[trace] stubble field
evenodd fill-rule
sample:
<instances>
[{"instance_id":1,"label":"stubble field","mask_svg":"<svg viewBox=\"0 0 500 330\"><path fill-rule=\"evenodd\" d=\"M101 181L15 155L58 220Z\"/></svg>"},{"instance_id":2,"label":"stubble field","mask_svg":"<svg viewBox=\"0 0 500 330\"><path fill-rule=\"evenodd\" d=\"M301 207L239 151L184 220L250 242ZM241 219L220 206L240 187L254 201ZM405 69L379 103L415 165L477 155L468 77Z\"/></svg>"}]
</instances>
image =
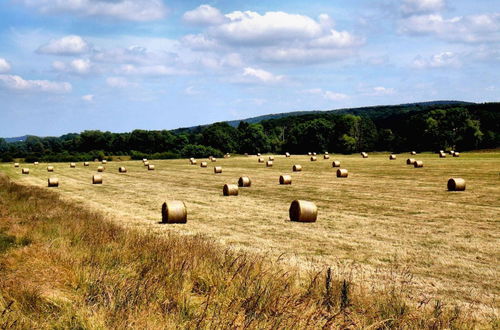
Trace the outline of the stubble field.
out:
<instances>
[{"instance_id":1,"label":"stubble field","mask_svg":"<svg viewBox=\"0 0 500 330\"><path fill-rule=\"evenodd\" d=\"M188 160L154 160L155 170L150 172L138 161L113 161L106 164L102 185L91 185L91 178L100 163L91 162L89 168L78 162L76 168L70 168L69 163L54 163L55 173L47 173L47 164L23 164L17 169L11 164L0 164L0 169L17 182L46 187L48 177L57 177L61 182L59 188L45 188L56 190L65 198L103 213L113 221L159 235L172 231L188 234L206 235L232 248L256 251L303 268L331 266L335 272L369 286L382 286L399 282L407 288L409 298L423 300L436 297L450 303L471 306L486 314L498 314L500 281L500 151L477 153L462 153L460 158L440 158L435 154L420 154L413 157L424 162L423 169L405 165L409 154L399 154L396 160L389 160L386 153L371 154L365 160L358 155L332 155L328 161L318 154L318 162L311 162L306 155L276 156L272 167L268 168L254 156L219 159L205 168L189 164ZM298 223L289 221L288 209L293 199L311 200L318 206L319 214L316 223ZM184 224L161 224L161 204L168 200L183 200L188 207L188 222ZM252 187L240 189L239 196L226 197L221 194L224 183L235 183L243 175L251 177ZM466 179L467 187L463 192L447 192L446 184L449 177L460 177ZM337 178L331 164L333 160L341 160L341 167L349 170L349 178ZM281 186L278 181L280 174L292 174L292 185ZM213 174L213 165L222 166L223 174ZM294 164L302 164L303 172L291 172ZM118 173L118 166L126 166L128 173ZM30 175L20 174L23 167L30 168Z\"/></svg>"}]
</instances>

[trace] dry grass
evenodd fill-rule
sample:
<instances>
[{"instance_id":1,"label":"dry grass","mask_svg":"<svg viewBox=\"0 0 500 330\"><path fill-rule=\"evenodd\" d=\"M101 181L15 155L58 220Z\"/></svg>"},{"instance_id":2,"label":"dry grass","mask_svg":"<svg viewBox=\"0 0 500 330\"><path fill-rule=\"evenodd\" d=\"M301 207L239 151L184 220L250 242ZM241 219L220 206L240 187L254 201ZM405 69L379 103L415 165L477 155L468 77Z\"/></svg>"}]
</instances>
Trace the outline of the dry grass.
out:
<instances>
[{"instance_id":1,"label":"dry grass","mask_svg":"<svg viewBox=\"0 0 500 330\"><path fill-rule=\"evenodd\" d=\"M336 274L375 289L383 289L387 282L405 287L405 299L424 302L435 297L475 313L484 319L497 317L500 269L499 227L500 201L499 174L500 152L462 153L460 158L440 158L435 154L419 154L418 159L424 160L425 168L417 169L405 164L407 155L400 155L396 161L389 161L387 155L371 153L369 158L363 159L359 155L335 156L349 172L349 179L337 179L329 159L310 162L308 156L276 156L272 169L256 162L256 157L234 157L218 160L225 171L215 176L211 169L191 166L184 160L155 161L156 171L148 172L139 161L108 162L103 186L92 186L87 178L97 165L92 163L87 169L78 163L76 171L65 164L56 164L55 174L60 178L59 191L64 200L76 201L87 208L103 212L105 216L131 228L139 228L150 233L165 235L174 232L191 235L202 234L234 248L265 253L295 266L310 269L325 265L332 266ZM319 214L317 223L293 223L288 220L288 207L293 199L311 200L318 206ZM165 200L184 200L188 208L188 223L184 225L161 225L160 207ZM31 166L30 176L23 176L9 164L0 168L17 182L45 187L47 175L42 164L38 167ZM228 199L223 197L221 191L223 183L236 182L242 174L252 178L252 187L242 189L239 197ZM292 173L292 164L303 164L303 171L293 173L294 185L281 187L276 178L282 173ZM467 183L466 192L447 192L446 184L449 177L463 177ZM118 166L126 166L129 173L118 175Z\"/></svg>"}]
</instances>

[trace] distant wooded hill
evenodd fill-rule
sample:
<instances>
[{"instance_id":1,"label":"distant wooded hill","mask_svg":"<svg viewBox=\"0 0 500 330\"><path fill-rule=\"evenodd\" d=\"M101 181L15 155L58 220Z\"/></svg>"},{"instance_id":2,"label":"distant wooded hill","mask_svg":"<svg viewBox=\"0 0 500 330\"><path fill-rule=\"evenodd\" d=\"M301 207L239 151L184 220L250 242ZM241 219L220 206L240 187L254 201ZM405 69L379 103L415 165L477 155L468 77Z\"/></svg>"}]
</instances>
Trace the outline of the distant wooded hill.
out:
<instances>
[{"instance_id":1,"label":"distant wooded hill","mask_svg":"<svg viewBox=\"0 0 500 330\"><path fill-rule=\"evenodd\" d=\"M129 133L116 133L96 131L85 131L79 134L67 134L60 137L45 137L27 136L25 141L8 143L0 138L0 156L5 162L17 158L24 158L28 160L73 161L103 158L112 155L130 155L135 159L144 158L164 158L220 156L227 152L234 153L282 152L303 153L310 151L323 152L350 153L362 151L433 151L443 149L467 150L485 148L497 148L500 144L500 103L489 103L479 104L455 101L434 102L325 111L294 112L256 117L240 121L215 123L210 125L170 130L135 130Z\"/></svg>"}]
</instances>

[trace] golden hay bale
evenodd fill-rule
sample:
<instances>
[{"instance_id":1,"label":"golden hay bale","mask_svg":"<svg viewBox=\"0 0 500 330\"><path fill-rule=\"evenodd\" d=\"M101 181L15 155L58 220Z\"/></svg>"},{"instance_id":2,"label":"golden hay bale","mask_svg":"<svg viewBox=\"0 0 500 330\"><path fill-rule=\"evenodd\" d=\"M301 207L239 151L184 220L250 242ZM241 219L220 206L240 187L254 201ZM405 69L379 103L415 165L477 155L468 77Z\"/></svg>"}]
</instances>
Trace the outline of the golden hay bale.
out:
<instances>
[{"instance_id":1,"label":"golden hay bale","mask_svg":"<svg viewBox=\"0 0 500 330\"><path fill-rule=\"evenodd\" d=\"M47 165L47 171L49 172L53 172L54 171L54 167L49 165L48 167Z\"/></svg>"},{"instance_id":2,"label":"golden hay bale","mask_svg":"<svg viewBox=\"0 0 500 330\"><path fill-rule=\"evenodd\" d=\"M410 154L412 155L416 155L417 154L416 151L411 151Z\"/></svg>"},{"instance_id":3,"label":"golden hay bale","mask_svg":"<svg viewBox=\"0 0 500 330\"><path fill-rule=\"evenodd\" d=\"M220 166L215 166L214 168L214 172L215 174L219 174L222 173L222 167Z\"/></svg>"},{"instance_id":4,"label":"golden hay bale","mask_svg":"<svg viewBox=\"0 0 500 330\"><path fill-rule=\"evenodd\" d=\"M103 164L107 164L107 160L102 160L101 164L102 163Z\"/></svg>"},{"instance_id":5,"label":"golden hay bale","mask_svg":"<svg viewBox=\"0 0 500 330\"><path fill-rule=\"evenodd\" d=\"M259 157L261 156L261 153L259 153L255 154Z\"/></svg>"},{"instance_id":6,"label":"golden hay bale","mask_svg":"<svg viewBox=\"0 0 500 330\"><path fill-rule=\"evenodd\" d=\"M209 156L208 159L211 160L212 160L213 156Z\"/></svg>"},{"instance_id":7,"label":"golden hay bale","mask_svg":"<svg viewBox=\"0 0 500 330\"><path fill-rule=\"evenodd\" d=\"M332 167L340 167L340 163L341 164L339 160L334 160L332 163Z\"/></svg>"},{"instance_id":8,"label":"golden hay bale","mask_svg":"<svg viewBox=\"0 0 500 330\"><path fill-rule=\"evenodd\" d=\"M368 154L365 152L361 152L361 156L364 158L368 158Z\"/></svg>"},{"instance_id":9,"label":"golden hay bale","mask_svg":"<svg viewBox=\"0 0 500 330\"><path fill-rule=\"evenodd\" d=\"M307 222L315 222L317 218L318 211L316 206L313 202L301 200L294 200L291 204L289 211L290 221Z\"/></svg>"},{"instance_id":10,"label":"golden hay bale","mask_svg":"<svg viewBox=\"0 0 500 330\"><path fill-rule=\"evenodd\" d=\"M322 157L325 159L329 159L330 157L330 155L326 154Z\"/></svg>"},{"instance_id":11,"label":"golden hay bale","mask_svg":"<svg viewBox=\"0 0 500 330\"><path fill-rule=\"evenodd\" d=\"M98 166L97 169L98 172L104 172L104 169L106 169L102 166Z\"/></svg>"},{"instance_id":12,"label":"golden hay bale","mask_svg":"<svg viewBox=\"0 0 500 330\"><path fill-rule=\"evenodd\" d=\"M389 156L390 161L391 160L395 160L396 159L396 155L392 154Z\"/></svg>"},{"instance_id":13,"label":"golden hay bale","mask_svg":"<svg viewBox=\"0 0 500 330\"><path fill-rule=\"evenodd\" d=\"M310 159L310 161L317 161L317 157L315 156L311 156Z\"/></svg>"},{"instance_id":14,"label":"golden hay bale","mask_svg":"<svg viewBox=\"0 0 500 330\"><path fill-rule=\"evenodd\" d=\"M149 161L145 161L144 163L143 161L143 164L146 168L149 164Z\"/></svg>"},{"instance_id":15,"label":"golden hay bale","mask_svg":"<svg viewBox=\"0 0 500 330\"><path fill-rule=\"evenodd\" d=\"M23 168L22 170L22 174L29 174L29 168Z\"/></svg>"},{"instance_id":16,"label":"golden hay bale","mask_svg":"<svg viewBox=\"0 0 500 330\"><path fill-rule=\"evenodd\" d=\"M315 152L313 152L312 155L315 156L318 154Z\"/></svg>"},{"instance_id":17,"label":"golden hay bale","mask_svg":"<svg viewBox=\"0 0 500 330\"><path fill-rule=\"evenodd\" d=\"M266 162L266 167L272 167L273 165L273 161L269 160Z\"/></svg>"},{"instance_id":18,"label":"golden hay bale","mask_svg":"<svg viewBox=\"0 0 500 330\"><path fill-rule=\"evenodd\" d=\"M127 171L128 170L124 167L119 167L119 173L126 173Z\"/></svg>"},{"instance_id":19,"label":"golden hay bale","mask_svg":"<svg viewBox=\"0 0 500 330\"><path fill-rule=\"evenodd\" d=\"M279 179L279 184L282 185L288 185L292 184L292 179L291 175L281 175Z\"/></svg>"},{"instance_id":20,"label":"golden hay bale","mask_svg":"<svg viewBox=\"0 0 500 330\"><path fill-rule=\"evenodd\" d=\"M294 164L292 168L293 172L298 172L302 171L302 166L298 164Z\"/></svg>"},{"instance_id":21,"label":"golden hay bale","mask_svg":"<svg viewBox=\"0 0 500 330\"><path fill-rule=\"evenodd\" d=\"M187 223L187 211L185 203L181 201L168 201L163 203L162 208L162 223Z\"/></svg>"},{"instance_id":22,"label":"golden hay bale","mask_svg":"<svg viewBox=\"0 0 500 330\"><path fill-rule=\"evenodd\" d=\"M228 153L224 155L224 158L229 158L232 156Z\"/></svg>"},{"instance_id":23,"label":"golden hay bale","mask_svg":"<svg viewBox=\"0 0 500 330\"><path fill-rule=\"evenodd\" d=\"M453 157L460 157L460 153L458 152L454 152Z\"/></svg>"},{"instance_id":24,"label":"golden hay bale","mask_svg":"<svg viewBox=\"0 0 500 330\"><path fill-rule=\"evenodd\" d=\"M76 168L76 163L70 163L70 168Z\"/></svg>"},{"instance_id":25,"label":"golden hay bale","mask_svg":"<svg viewBox=\"0 0 500 330\"><path fill-rule=\"evenodd\" d=\"M238 188L238 186L234 184L225 184L223 187L223 195L226 196L237 196L239 191Z\"/></svg>"},{"instance_id":26,"label":"golden hay bale","mask_svg":"<svg viewBox=\"0 0 500 330\"><path fill-rule=\"evenodd\" d=\"M214 157L212 157L211 162L215 162L218 160Z\"/></svg>"},{"instance_id":27,"label":"golden hay bale","mask_svg":"<svg viewBox=\"0 0 500 330\"><path fill-rule=\"evenodd\" d=\"M324 154L327 155L330 153L327 151L325 151Z\"/></svg>"},{"instance_id":28,"label":"golden hay bale","mask_svg":"<svg viewBox=\"0 0 500 330\"><path fill-rule=\"evenodd\" d=\"M308 152L308 155L311 156L312 154L312 152Z\"/></svg>"},{"instance_id":29,"label":"golden hay bale","mask_svg":"<svg viewBox=\"0 0 500 330\"><path fill-rule=\"evenodd\" d=\"M412 158L408 158L410 159L407 159L406 164L409 165L414 165L414 164L416 160Z\"/></svg>"},{"instance_id":30,"label":"golden hay bale","mask_svg":"<svg viewBox=\"0 0 500 330\"><path fill-rule=\"evenodd\" d=\"M446 158L446 154L444 153L440 153L439 156L441 158Z\"/></svg>"},{"instance_id":31,"label":"golden hay bale","mask_svg":"<svg viewBox=\"0 0 500 330\"><path fill-rule=\"evenodd\" d=\"M285 155L287 158L291 156L289 152L286 152Z\"/></svg>"},{"instance_id":32,"label":"golden hay bale","mask_svg":"<svg viewBox=\"0 0 500 330\"><path fill-rule=\"evenodd\" d=\"M259 163L263 163L264 162L264 158L260 157L259 156L258 161Z\"/></svg>"},{"instance_id":33,"label":"golden hay bale","mask_svg":"<svg viewBox=\"0 0 500 330\"><path fill-rule=\"evenodd\" d=\"M103 183L103 179L101 175L96 174L92 176L92 184L101 184Z\"/></svg>"},{"instance_id":34,"label":"golden hay bale","mask_svg":"<svg viewBox=\"0 0 500 330\"><path fill-rule=\"evenodd\" d=\"M59 182L58 178L50 177L52 178L48 178L48 187L57 187L59 186Z\"/></svg>"},{"instance_id":35,"label":"golden hay bale","mask_svg":"<svg viewBox=\"0 0 500 330\"><path fill-rule=\"evenodd\" d=\"M83 164L85 167L89 166L89 162L84 162Z\"/></svg>"},{"instance_id":36,"label":"golden hay bale","mask_svg":"<svg viewBox=\"0 0 500 330\"><path fill-rule=\"evenodd\" d=\"M33 163L35 166L39 165L39 163L40 162L36 161Z\"/></svg>"},{"instance_id":37,"label":"golden hay bale","mask_svg":"<svg viewBox=\"0 0 500 330\"><path fill-rule=\"evenodd\" d=\"M14 167L18 168L20 166L19 163L15 162L17 163L14 163Z\"/></svg>"},{"instance_id":38,"label":"golden hay bale","mask_svg":"<svg viewBox=\"0 0 500 330\"><path fill-rule=\"evenodd\" d=\"M239 178L238 182L238 186L241 187L250 187L251 185L251 180L250 178L246 176L243 176Z\"/></svg>"},{"instance_id":39,"label":"golden hay bale","mask_svg":"<svg viewBox=\"0 0 500 330\"><path fill-rule=\"evenodd\" d=\"M271 161L274 161L274 156L270 156L267 158Z\"/></svg>"},{"instance_id":40,"label":"golden hay bale","mask_svg":"<svg viewBox=\"0 0 500 330\"><path fill-rule=\"evenodd\" d=\"M450 178L448 181L447 186L449 191L464 191L466 187L465 180L461 178Z\"/></svg>"},{"instance_id":41,"label":"golden hay bale","mask_svg":"<svg viewBox=\"0 0 500 330\"><path fill-rule=\"evenodd\" d=\"M416 160L414 163L414 167L417 168L422 168L423 166L423 161L419 160Z\"/></svg>"},{"instance_id":42,"label":"golden hay bale","mask_svg":"<svg viewBox=\"0 0 500 330\"><path fill-rule=\"evenodd\" d=\"M439 153L444 153L444 150L439 150Z\"/></svg>"},{"instance_id":43,"label":"golden hay bale","mask_svg":"<svg viewBox=\"0 0 500 330\"><path fill-rule=\"evenodd\" d=\"M348 170L346 169L338 169L336 173L336 176L339 178L347 178L348 176Z\"/></svg>"},{"instance_id":44,"label":"golden hay bale","mask_svg":"<svg viewBox=\"0 0 500 330\"><path fill-rule=\"evenodd\" d=\"M150 171L155 170L155 165L151 164L148 165L148 170Z\"/></svg>"},{"instance_id":45,"label":"golden hay bale","mask_svg":"<svg viewBox=\"0 0 500 330\"><path fill-rule=\"evenodd\" d=\"M451 155L453 155L455 151L454 150L450 150L449 153Z\"/></svg>"},{"instance_id":46,"label":"golden hay bale","mask_svg":"<svg viewBox=\"0 0 500 330\"><path fill-rule=\"evenodd\" d=\"M194 159L190 160L190 162L191 165L196 165L197 163L198 162Z\"/></svg>"},{"instance_id":47,"label":"golden hay bale","mask_svg":"<svg viewBox=\"0 0 500 330\"><path fill-rule=\"evenodd\" d=\"M149 160L147 158L143 158L142 161L145 162Z\"/></svg>"},{"instance_id":48,"label":"golden hay bale","mask_svg":"<svg viewBox=\"0 0 500 330\"><path fill-rule=\"evenodd\" d=\"M202 161L200 164L200 167L205 167L203 168L208 167L208 163L206 161Z\"/></svg>"}]
</instances>

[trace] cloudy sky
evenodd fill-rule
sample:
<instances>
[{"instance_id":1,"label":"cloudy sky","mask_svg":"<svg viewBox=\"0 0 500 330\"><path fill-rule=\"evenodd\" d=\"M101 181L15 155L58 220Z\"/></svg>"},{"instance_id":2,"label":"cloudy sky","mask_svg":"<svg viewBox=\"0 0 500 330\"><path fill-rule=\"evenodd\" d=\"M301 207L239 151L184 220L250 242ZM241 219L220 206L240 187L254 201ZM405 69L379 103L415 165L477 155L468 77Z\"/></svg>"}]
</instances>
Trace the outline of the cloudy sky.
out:
<instances>
[{"instance_id":1,"label":"cloudy sky","mask_svg":"<svg viewBox=\"0 0 500 330\"><path fill-rule=\"evenodd\" d=\"M27 134L56 135L88 129L97 129L121 132L136 129L167 129L288 111L326 109L384 104L394 104L433 100L500 101L500 4L498 0L310 0L264 1L220 0L206 1L184 0L2 0L0 4L0 136L7 137Z\"/></svg>"}]
</instances>

